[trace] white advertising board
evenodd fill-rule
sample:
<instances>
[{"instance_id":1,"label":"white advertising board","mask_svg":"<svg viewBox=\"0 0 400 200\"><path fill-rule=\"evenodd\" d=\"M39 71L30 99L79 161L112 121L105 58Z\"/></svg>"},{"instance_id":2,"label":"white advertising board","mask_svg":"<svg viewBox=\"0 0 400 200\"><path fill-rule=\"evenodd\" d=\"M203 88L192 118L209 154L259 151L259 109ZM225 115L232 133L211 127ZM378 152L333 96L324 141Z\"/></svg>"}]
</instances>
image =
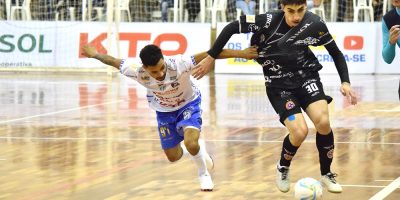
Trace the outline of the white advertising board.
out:
<instances>
[{"instance_id":1,"label":"white advertising board","mask_svg":"<svg viewBox=\"0 0 400 200\"><path fill-rule=\"evenodd\" d=\"M185 54L192 54L208 50L210 46L210 34L211 28L209 24L187 24L181 23L177 24L167 23L132 23L124 22L120 24L118 32L120 50L119 56L116 50L116 33L113 29L111 44L111 53L105 50L108 44L107 37L107 24L102 22L87 23L77 22L44 22L32 21L28 22L16 21L0 21L1 30L0 35L0 68L37 67L51 67L92 68L105 66L98 61L80 56L80 46L87 44L91 44L97 47L98 51L102 53L107 53L120 58L132 58L137 56L143 46L150 44L155 44L160 46L163 51L164 55Z\"/></svg>"}]
</instances>

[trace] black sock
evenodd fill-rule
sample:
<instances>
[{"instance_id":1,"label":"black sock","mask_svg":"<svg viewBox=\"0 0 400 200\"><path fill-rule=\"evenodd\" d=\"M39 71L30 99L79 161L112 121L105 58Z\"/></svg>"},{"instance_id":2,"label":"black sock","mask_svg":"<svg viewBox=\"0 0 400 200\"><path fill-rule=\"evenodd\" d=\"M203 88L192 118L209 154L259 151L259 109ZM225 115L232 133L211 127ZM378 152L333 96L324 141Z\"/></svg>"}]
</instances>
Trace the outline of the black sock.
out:
<instances>
[{"instance_id":1,"label":"black sock","mask_svg":"<svg viewBox=\"0 0 400 200\"><path fill-rule=\"evenodd\" d=\"M281 150L280 166L285 166L289 167L291 163L292 158L293 158L297 151L298 147L293 146L290 141L289 139L289 135L287 135L284 140L283 143L282 152Z\"/></svg>"},{"instance_id":2,"label":"black sock","mask_svg":"<svg viewBox=\"0 0 400 200\"><path fill-rule=\"evenodd\" d=\"M327 135L322 135L317 132L316 137L316 144L319 152L320 166L321 175L324 175L330 172L330 167L332 162L334 150L334 140L333 133L332 131Z\"/></svg>"}]
</instances>

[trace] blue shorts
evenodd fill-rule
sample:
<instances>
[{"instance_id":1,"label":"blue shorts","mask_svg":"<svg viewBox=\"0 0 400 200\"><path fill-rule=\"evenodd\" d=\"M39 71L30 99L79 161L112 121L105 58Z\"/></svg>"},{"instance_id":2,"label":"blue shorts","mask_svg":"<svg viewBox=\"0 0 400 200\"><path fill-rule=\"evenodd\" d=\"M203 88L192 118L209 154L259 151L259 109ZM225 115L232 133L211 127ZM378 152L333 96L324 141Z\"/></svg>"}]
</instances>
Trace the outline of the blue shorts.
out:
<instances>
[{"instance_id":1,"label":"blue shorts","mask_svg":"<svg viewBox=\"0 0 400 200\"><path fill-rule=\"evenodd\" d=\"M156 112L157 116L158 128L161 145L164 150L167 149L172 148L179 144L184 138L184 128L188 126L196 127L201 130L202 121L201 114L201 95L193 101L176 111L170 112Z\"/></svg>"}]
</instances>

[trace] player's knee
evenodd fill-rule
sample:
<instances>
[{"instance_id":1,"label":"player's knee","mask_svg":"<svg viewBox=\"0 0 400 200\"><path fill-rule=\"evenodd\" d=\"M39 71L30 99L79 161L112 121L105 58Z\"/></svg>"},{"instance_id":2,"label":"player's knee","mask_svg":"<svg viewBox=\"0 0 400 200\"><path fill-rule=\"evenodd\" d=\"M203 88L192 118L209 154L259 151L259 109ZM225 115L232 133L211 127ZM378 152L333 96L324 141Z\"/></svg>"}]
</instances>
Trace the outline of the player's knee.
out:
<instances>
[{"instance_id":1,"label":"player's knee","mask_svg":"<svg viewBox=\"0 0 400 200\"><path fill-rule=\"evenodd\" d=\"M197 141L189 140L186 141L185 139L184 143L186 147L186 148L191 155L195 155L197 154L199 149L199 145Z\"/></svg>"},{"instance_id":2,"label":"player's knee","mask_svg":"<svg viewBox=\"0 0 400 200\"><path fill-rule=\"evenodd\" d=\"M323 116L321 117L316 121L315 126L318 132L322 134L326 133L327 134L329 133L331 128L330 126L329 117L327 116Z\"/></svg>"},{"instance_id":3,"label":"player's knee","mask_svg":"<svg viewBox=\"0 0 400 200\"><path fill-rule=\"evenodd\" d=\"M172 154L174 153L166 153L167 159L171 162L175 162L179 160L181 156L180 156L176 153Z\"/></svg>"},{"instance_id":4,"label":"player's knee","mask_svg":"<svg viewBox=\"0 0 400 200\"><path fill-rule=\"evenodd\" d=\"M308 129L305 125L305 127L299 127L295 129L290 133L292 136L290 142L295 146L300 146L307 136L308 134Z\"/></svg>"}]
</instances>

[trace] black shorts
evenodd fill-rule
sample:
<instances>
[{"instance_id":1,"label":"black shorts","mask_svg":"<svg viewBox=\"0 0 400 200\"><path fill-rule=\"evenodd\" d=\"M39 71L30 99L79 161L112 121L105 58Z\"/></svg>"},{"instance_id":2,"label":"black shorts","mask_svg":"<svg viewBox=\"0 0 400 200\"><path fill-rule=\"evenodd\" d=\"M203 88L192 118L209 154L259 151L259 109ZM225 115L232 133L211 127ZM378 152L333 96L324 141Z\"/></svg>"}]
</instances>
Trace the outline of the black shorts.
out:
<instances>
[{"instance_id":1,"label":"black shorts","mask_svg":"<svg viewBox=\"0 0 400 200\"><path fill-rule=\"evenodd\" d=\"M326 100L329 104L332 100L331 96L326 96L323 90L323 86L321 82L319 77L311 77L305 79L300 87L292 89L274 88L269 87L266 89L267 95L275 111L279 114L281 123L284 124L284 120L290 116L302 112L301 109L305 110L311 103L321 100Z\"/></svg>"}]
</instances>

